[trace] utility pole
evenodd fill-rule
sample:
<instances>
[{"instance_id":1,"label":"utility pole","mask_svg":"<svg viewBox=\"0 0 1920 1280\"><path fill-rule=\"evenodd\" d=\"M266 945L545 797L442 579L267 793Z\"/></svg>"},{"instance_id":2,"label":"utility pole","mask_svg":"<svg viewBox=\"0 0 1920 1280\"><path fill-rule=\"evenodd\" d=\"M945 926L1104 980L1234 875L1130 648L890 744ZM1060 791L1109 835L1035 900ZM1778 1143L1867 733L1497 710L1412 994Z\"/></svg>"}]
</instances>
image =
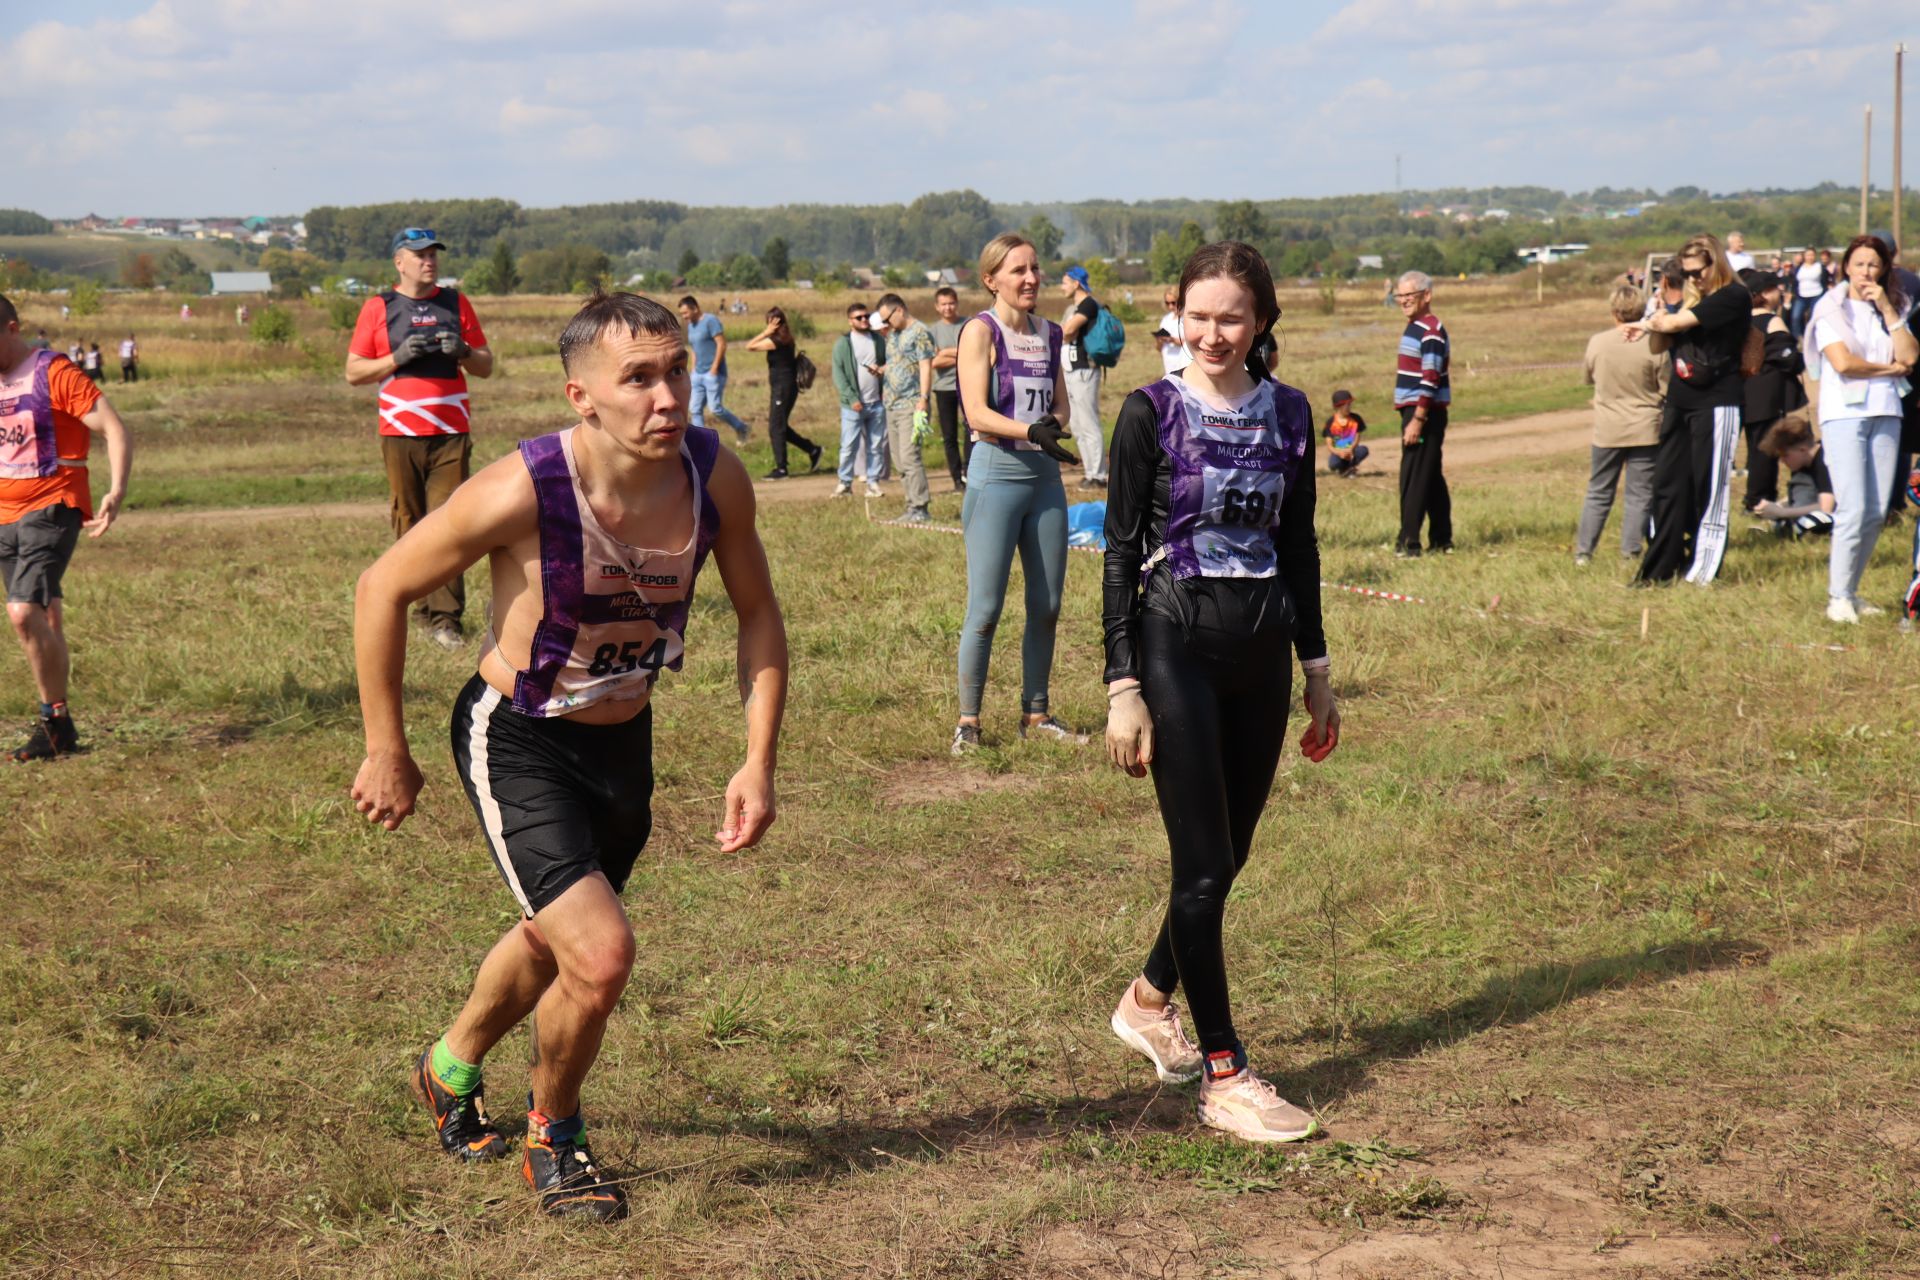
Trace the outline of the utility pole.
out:
<instances>
[{"instance_id":1,"label":"utility pole","mask_svg":"<svg viewBox=\"0 0 1920 1280\"><path fill-rule=\"evenodd\" d=\"M1870 166L1871 121L1872 113L1871 104L1865 106L1865 125L1863 137L1863 164L1859 219L1859 234L1864 235L1868 229L1868 213Z\"/></svg>"},{"instance_id":2,"label":"utility pole","mask_svg":"<svg viewBox=\"0 0 1920 1280\"><path fill-rule=\"evenodd\" d=\"M1902 148L1903 94L1903 62L1905 43L1897 43L1895 47L1895 72L1892 138L1892 165L1893 199L1891 229L1897 246L1903 244L1902 225L1903 201ZM1908 255L1908 262L1920 261L1912 255Z\"/></svg>"}]
</instances>

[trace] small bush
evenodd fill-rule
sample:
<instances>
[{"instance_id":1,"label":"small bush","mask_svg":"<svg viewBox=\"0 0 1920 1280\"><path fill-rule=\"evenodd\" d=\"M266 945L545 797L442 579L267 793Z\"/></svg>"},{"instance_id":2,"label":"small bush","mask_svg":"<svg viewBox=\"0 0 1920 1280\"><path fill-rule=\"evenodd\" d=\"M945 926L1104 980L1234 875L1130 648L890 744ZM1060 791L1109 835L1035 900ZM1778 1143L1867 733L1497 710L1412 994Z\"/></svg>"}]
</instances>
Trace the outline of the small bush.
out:
<instances>
[{"instance_id":1,"label":"small bush","mask_svg":"<svg viewBox=\"0 0 1920 1280\"><path fill-rule=\"evenodd\" d=\"M330 293L321 296L317 304L327 315L331 328L340 331L350 331L355 327L362 304L360 300L341 293Z\"/></svg>"},{"instance_id":2,"label":"small bush","mask_svg":"<svg viewBox=\"0 0 1920 1280\"><path fill-rule=\"evenodd\" d=\"M249 335L256 344L267 346L285 346L291 343L295 335L296 327L292 316L285 308L270 305L263 308L252 317L249 326Z\"/></svg>"},{"instance_id":3,"label":"small bush","mask_svg":"<svg viewBox=\"0 0 1920 1280\"><path fill-rule=\"evenodd\" d=\"M90 316L98 314L102 309L103 303L101 287L95 280L84 280L74 286L71 292L69 303L73 316Z\"/></svg>"}]
</instances>

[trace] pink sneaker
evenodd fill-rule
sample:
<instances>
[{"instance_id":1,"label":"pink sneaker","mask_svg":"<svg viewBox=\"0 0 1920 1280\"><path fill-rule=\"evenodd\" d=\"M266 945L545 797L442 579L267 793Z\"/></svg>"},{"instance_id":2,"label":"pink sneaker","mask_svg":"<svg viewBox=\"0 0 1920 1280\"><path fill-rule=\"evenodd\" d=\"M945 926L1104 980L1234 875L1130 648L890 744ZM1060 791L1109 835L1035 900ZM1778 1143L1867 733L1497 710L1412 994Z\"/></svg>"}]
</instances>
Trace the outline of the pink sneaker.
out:
<instances>
[{"instance_id":1,"label":"pink sneaker","mask_svg":"<svg viewBox=\"0 0 1920 1280\"><path fill-rule=\"evenodd\" d=\"M1291 1142L1305 1139L1319 1132L1319 1124L1310 1114L1281 1098L1271 1084L1258 1076L1231 1052L1219 1052L1205 1058L1206 1076L1199 1089L1198 1112L1202 1124L1252 1142Z\"/></svg>"},{"instance_id":2,"label":"pink sneaker","mask_svg":"<svg viewBox=\"0 0 1920 1280\"><path fill-rule=\"evenodd\" d=\"M1189 1083L1200 1075L1203 1064L1202 1055L1188 1039L1181 1025L1176 1005L1170 1003L1161 1010L1149 1009L1136 1001L1134 983L1130 982L1110 1021L1111 1027L1121 1041L1153 1061L1159 1080L1168 1083Z\"/></svg>"}]
</instances>

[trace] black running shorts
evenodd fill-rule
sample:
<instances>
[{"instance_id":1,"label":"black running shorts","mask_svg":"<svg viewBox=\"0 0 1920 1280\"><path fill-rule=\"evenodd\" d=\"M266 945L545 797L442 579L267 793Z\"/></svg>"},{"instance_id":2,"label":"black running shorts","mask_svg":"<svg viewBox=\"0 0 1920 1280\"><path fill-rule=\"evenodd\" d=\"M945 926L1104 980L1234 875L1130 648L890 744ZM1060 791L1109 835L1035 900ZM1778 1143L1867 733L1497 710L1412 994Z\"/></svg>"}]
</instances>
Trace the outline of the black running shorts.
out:
<instances>
[{"instance_id":1,"label":"black running shorts","mask_svg":"<svg viewBox=\"0 0 1920 1280\"><path fill-rule=\"evenodd\" d=\"M516 710L476 673L457 698L450 727L455 765L485 834L498 869L524 914L530 918L586 875L601 871L616 892L621 890L651 831L651 706L627 722L611 725L581 724L562 717L529 717Z\"/></svg>"},{"instance_id":2,"label":"black running shorts","mask_svg":"<svg viewBox=\"0 0 1920 1280\"><path fill-rule=\"evenodd\" d=\"M62 597L62 578L76 546L83 519L81 510L63 503L55 503L24 514L18 521L0 525L0 578L3 578L8 602L47 605Z\"/></svg>"}]
</instances>

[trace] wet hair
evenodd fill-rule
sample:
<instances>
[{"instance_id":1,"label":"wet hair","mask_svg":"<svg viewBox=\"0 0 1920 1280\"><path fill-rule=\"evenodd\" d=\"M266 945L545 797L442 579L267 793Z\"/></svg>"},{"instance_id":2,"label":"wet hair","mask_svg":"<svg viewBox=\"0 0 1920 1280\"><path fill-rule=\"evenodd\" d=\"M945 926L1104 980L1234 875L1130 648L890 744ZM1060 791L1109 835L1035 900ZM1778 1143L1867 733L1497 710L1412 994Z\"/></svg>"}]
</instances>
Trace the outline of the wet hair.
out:
<instances>
[{"instance_id":1,"label":"wet hair","mask_svg":"<svg viewBox=\"0 0 1920 1280\"><path fill-rule=\"evenodd\" d=\"M1230 279L1248 290L1252 296L1255 312L1256 333L1247 358L1247 370L1257 383L1271 375L1263 357L1263 340L1269 339L1281 313L1269 265L1256 248L1240 241L1221 241L1202 246L1192 254L1183 268L1177 288L1176 310L1184 314L1187 293L1193 285L1209 279Z\"/></svg>"},{"instance_id":2,"label":"wet hair","mask_svg":"<svg viewBox=\"0 0 1920 1280\"><path fill-rule=\"evenodd\" d=\"M889 292L881 296L874 305L876 310L882 310L892 307L898 307L903 310L907 310L904 299L896 293Z\"/></svg>"},{"instance_id":3,"label":"wet hair","mask_svg":"<svg viewBox=\"0 0 1920 1280\"><path fill-rule=\"evenodd\" d=\"M979 276L982 285L992 291L987 284L989 277L999 270L1011 253L1019 247L1035 248L1032 241L1018 232L1006 232L993 238L983 247L977 263Z\"/></svg>"},{"instance_id":4,"label":"wet hair","mask_svg":"<svg viewBox=\"0 0 1920 1280\"><path fill-rule=\"evenodd\" d=\"M1633 286L1624 283L1615 286L1609 297L1610 312L1615 319L1624 323L1638 322L1644 314L1645 300L1641 291Z\"/></svg>"},{"instance_id":5,"label":"wet hair","mask_svg":"<svg viewBox=\"0 0 1920 1280\"><path fill-rule=\"evenodd\" d=\"M1871 251L1878 256L1881 266L1881 273L1878 282L1897 310L1904 309L1905 300L1900 290L1898 276L1893 269L1893 254L1886 241L1876 235L1868 234L1857 236L1849 242L1840 258L1840 276L1845 279L1851 258L1859 251Z\"/></svg>"},{"instance_id":6,"label":"wet hair","mask_svg":"<svg viewBox=\"0 0 1920 1280\"><path fill-rule=\"evenodd\" d=\"M694 296L689 294L682 297L676 305L682 307L699 310L699 304L697 300Z\"/></svg>"},{"instance_id":7,"label":"wet hair","mask_svg":"<svg viewBox=\"0 0 1920 1280\"><path fill-rule=\"evenodd\" d=\"M1811 425L1805 414L1797 413L1784 417L1770 427L1759 443L1759 450L1770 457L1777 459L1794 448L1813 445L1815 438Z\"/></svg>"},{"instance_id":8,"label":"wet hair","mask_svg":"<svg viewBox=\"0 0 1920 1280\"><path fill-rule=\"evenodd\" d=\"M0 325L17 322L19 318L17 310L12 301L4 295L0 293Z\"/></svg>"},{"instance_id":9,"label":"wet hair","mask_svg":"<svg viewBox=\"0 0 1920 1280\"><path fill-rule=\"evenodd\" d=\"M683 334L678 318L658 302L629 292L611 293L596 291L569 322L559 338L559 351L565 372L571 373L573 359L596 345L608 330L618 328L633 336L646 335L681 341Z\"/></svg>"},{"instance_id":10,"label":"wet hair","mask_svg":"<svg viewBox=\"0 0 1920 1280\"><path fill-rule=\"evenodd\" d=\"M944 285L936 289L934 296L937 299L944 297L952 297L957 303L959 296L958 292L954 287Z\"/></svg>"}]
</instances>

